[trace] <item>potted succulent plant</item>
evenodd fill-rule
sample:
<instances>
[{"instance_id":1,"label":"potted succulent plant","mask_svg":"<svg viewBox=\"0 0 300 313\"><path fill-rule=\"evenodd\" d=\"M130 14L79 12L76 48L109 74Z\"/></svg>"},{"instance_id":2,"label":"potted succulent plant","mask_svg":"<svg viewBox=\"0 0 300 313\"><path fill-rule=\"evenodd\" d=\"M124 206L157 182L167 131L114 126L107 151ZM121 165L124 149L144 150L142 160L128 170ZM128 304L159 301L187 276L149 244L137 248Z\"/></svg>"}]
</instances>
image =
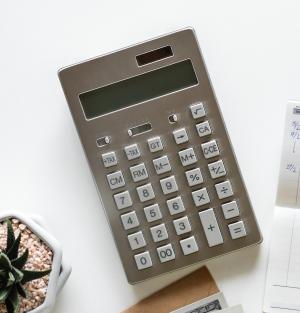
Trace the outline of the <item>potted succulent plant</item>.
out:
<instances>
[{"instance_id":1,"label":"potted succulent plant","mask_svg":"<svg viewBox=\"0 0 300 313\"><path fill-rule=\"evenodd\" d=\"M60 245L45 229L39 220L17 213L9 213L0 215L0 313L41 313L50 312L54 305L57 295L63 286L70 274L71 268L68 264L62 261L62 250Z\"/></svg>"}]
</instances>

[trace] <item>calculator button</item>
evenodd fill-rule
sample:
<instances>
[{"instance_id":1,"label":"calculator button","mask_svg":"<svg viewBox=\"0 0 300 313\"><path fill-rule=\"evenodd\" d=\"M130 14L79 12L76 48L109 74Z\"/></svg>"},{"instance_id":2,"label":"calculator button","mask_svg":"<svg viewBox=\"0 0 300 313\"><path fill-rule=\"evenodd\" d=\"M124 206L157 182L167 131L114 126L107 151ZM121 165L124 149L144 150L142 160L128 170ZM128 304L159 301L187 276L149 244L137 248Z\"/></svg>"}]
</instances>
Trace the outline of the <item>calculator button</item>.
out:
<instances>
[{"instance_id":1,"label":"calculator button","mask_svg":"<svg viewBox=\"0 0 300 313\"><path fill-rule=\"evenodd\" d=\"M138 270L142 270L147 268L152 267L152 261L150 255L148 251L141 253L134 256L137 266Z\"/></svg>"},{"instance_id":2,"label":"calculator button","mask_svg":"<svg viewBox=\"0 0 300 313\"><path fill-rule=\"evenodd\" d=\"M155 204L148 206L144 208L144 211L147 221L150 223L154 221L158 220L162 218L162 215L159 207L158 204Z\"/></svg>"},{"instance_id":3,"label":"calculator button","mask_svg":"<svg viewBox=\"0 0 300 313\"><path fill-rule=\"evenodd\" d=\"M128 159L129 160L135 159L139 157L140 157L140 152L137 144L131 144L133 145L126 146L124 149L125 152Z\"/></svg>"},{"instance_id":4,"label":"calculator button","mask_svg":"<svg viewBox=\"0 0 300 313\"><path fill-rule=\"evenodd\" d=\"M198 213L208 242L209 247L212 247L223 243L223 239L216 219L213 209L209 209Z\"/></svg>"},{"instance_id":5,"label":"calculator button","mask_svg":"<svg viewBox=\"0 0 300 313\"><path fill-rule=\"evenodd\" d=\"M104 166L106 167L110 167L116 165L118 163L117 160L115 152L110 152L102 154L102 158Z\"/></svg>"},{"instance_id":6,"label":"calculator button","mask_svg":"<svg viewBox=\"0 0 300 313\"><path fill-rule=\"evenodd\" d=\"M192 187L193 186L203 183L203 178L201 173L200 168L196 168L185 172L186 177L187 179L188 185Z\"/></svg>"},{"instance_id":7,"label":"calculator button","mask_svg":"<svg viewBox=\"0 0 300 313\"><path fill-rule=\"evenodd\" d=\"M177 235L179 235L187 233L191 231L191 226L189 220L187 216L184 216L184 217L174 220L173 222L176 232Z\"/></svg>"},{"instance_id":8,"label":"calculator button","mask_svg":"<svg viewBox=\"0 0 300 313\"><path fill-rule=\"evenodd\" d=\"M184 211L185 211L185 209L181 196L180 196L167 200L167 204L170 214L173 215L180 213Z\"/></svg>"},{"instance_id":9,"label":"calculator button","mask_svg":"<svg viewBox=\"0 0 300 313\"><path fill-rule=\"evenodd\" d=\"M194 236L191 236L191 237L181 240L180 239L180 244L184 255L188 255L196 252L200 250L199 249L195 239Z\"/></svg>"},{"instance_id":10,"label":"calculator button","mask_svg":"<svg viewBox=\"0 0 300 313\"><path fill-rule=\"evenodd\" d=\"M224 164L222 160L219 160L219 161L208 164L209 171L211 176L211 178L215 179L226 175L226 170Z\"/></svg>"},{"instance_id":11,"label":"calculator button","mask_svg":"<svg viewBox=\"0 0 300 313\"><path fill-rule=\"evenodd\" d=\"M199 136L202 137L209 135L212 133L209 122L208 121L204 121L204 122L197 124L196 127L197 131Z\"/></svg>"},{"instance_id":12,"label":"calculator button","mask_svg":"<svg viewBox=\"0 0 300 313\"><path fill-rule=\"evenodd\" d=\"M134 182L138 182L144 180L148 178L148 175L147 170L144 163L142 163L135 166L130 167L130 171Z\"/></svg>"},{"instance_id":13,"label":"calculator button","mask_svg":"<svg viewBox=\"0 0 300 313\"><path fill-rule=\"evenodd\" d=\"M189 148L178 152L181 162L183 166L187 166L191 164L193 164L197 162L197 159L193 148Z\"/></svg>"},{"instance_id":14,"label":"calculator button","mask_svg":"<svg viewBox=\"0 0 300 313\"><path fill-rule=\"evenodd\" d=\"M136 213L133 211L122 215L121 214L121 219L125 230L128 230L136 227L139 226L139 222Z\"/></svg>"},{"instance_id":15,"label":"calculator button","mask_svg":"<svg viewBox=\"0 0 300 313\"><path fill-rule=\"evenodd\" d=\"M228 225L229 229L232 239L237 239L243 237L245 237L247 235L244 223L243 221L241 221Z\"/></svg>"},{"instance_id":16,"label":"calculator button","mask_svg":"<svg viewBox=\"0 0 300 313\"><path fill-rule=\"evenodd\" d=\"M156 137L148 139L148 144L150 152L155 152L163 150L163 145L160 137Z\"/></svg>"},{"instance_id":17,"label":"calculator button","mask_svg":"<svg viewBox=\"0 0 300 313\"><path fill-rule=\"evenodd\" d=\"M123 175L121 171L118 171L107 175L107 179L110 187L112 190L115 189L119 188L125 185L125 181Z\"/></svg>"},{"instance_id":18,"label":"calculator button","mask_svg":"<svg viewBox=\"0 0 300 313\"><path fill-rule=\"evenodd\" d=\"M172 260L175 259L175 254L173 248L171 244L167 244L167 245L162 246L158 248L157 247L157 252L161 263L167 262Z\"/></svg>"},{"instance_id":19,"label":"calculator button","mask_svg":"<svg viewBox=\"0 0 300 313\"><path fill-rule=\"evenodd\" d=\"M192 115L194 119L200 118L206 115L205 109L203 103L201 102L190 106L190 108Z\"/></svg>"},{"instance_id":20,"label":"calculator button","mask_svg":"<svg viewBox=\"0 0 300 313\"><path fill-rule=\"evenodd\" d=\"M131 197L129 193L129 191L125 191L114 195L114 199L118 209L120 210L128 207L132 206L132 201Z\"/></svg>"},{"instance_id":21,"label":"calculator button","mask_svg":"<svg viewBox=\"0 0 300 313\"><path fill-rule=\"evenodd\" d=\"M134 250L141 248L145 246L146 246L146 244L142 231L140 231L133 234L129 235L128 234L128 239L131 249Z\"/></svg>"},{"instance_id":22,"label":"calculator button","mask_svg":"<svg viewBox=\"0 0 300 313\"><path fill-rule=\"evenodd\" d=\"M239 216L240 212L236 201L232 201L228 203L226 203L221 205L225 219L230 219Z\"/></svg>"},{"instance_id":23,"label":"calculator button","mask_svg":"<svg viewBox=\"0 0 300 313\"><path fill-rule=\"evenodd\" d=\"M155 196L151 183L149 183L147 184L136 188L137 190L138 195L141 202L144 202L152 199L156 197Z\"/></svg>"},{"instance_id":24,"label":"calculator button","mask_svg":"<svg viewBox=\"0 0 300 313\"><path fill-rule=\"evenodd\" d=\"M160 180L160 182L162 190L165 195L168 194L178 191L178 186L177 184L174 176L171 176Z\"/></svg>"},{"instance_id":25,"label":"calculator button","mask_svg":"<svg viewBox=\"0 0 300 313\"><path fill-rule=\"evenodd\" d=\"M217 144L215 140L213 140L202 144L201 146L202 146L203 153L205 158L208 159L219 155L219 149Z\"/></svg>"},{"instance_id":26,"label":"calculator button","mask_svg":"<svg viewBox=\"0 0 300 313\"><path fill-rule=\"evenodd\" d=\"M215 185L215 186L219 199L223 199L229 197L233 195L233 193L230 181L226 181L221 183Z\"/></svg>"},{"instance_id":27,"label":"calculator button","mask_svg":"<svg viewBox=\"0 0 300 313\"><path fill-rule=\"evenodd\" d=\"M192 192L192 196L196 207L204 205L210 203L210 199L206 188L203 188Z\"/></svg>"},{"instance_id":28,"label":"calculator button","mask_svg":"<svg viewBox=\"0 0 300 313\"><path fill-rule=\"evenodd\" d=\"M161 157L153 160L153 163L157 174L162 174L171 171L171 166L169 160L167 156L163 156Z\"/></svg>"},{"instance_id":29,"label":"calculator button","mask_svg":"<svg viewBox=\"0 0 300 313\"><path fill-rule=\"evenodd\" d=\"M173 131L173 134L176 144L181 144L187 142L189 140L188 137L187 133L185 128L181 128L183 129L180 129Z\"/></svg>"},{"instance_id":30,"label":"calculator button","mask_svg":"<svg viewBox=\"0 0 300 313\"><path fill-rule=\"evenodd\" d=\"M150 228L151 234L154 242L159 242L168 239L168 234L164 223Z\"/></svg>"}]
</instances>

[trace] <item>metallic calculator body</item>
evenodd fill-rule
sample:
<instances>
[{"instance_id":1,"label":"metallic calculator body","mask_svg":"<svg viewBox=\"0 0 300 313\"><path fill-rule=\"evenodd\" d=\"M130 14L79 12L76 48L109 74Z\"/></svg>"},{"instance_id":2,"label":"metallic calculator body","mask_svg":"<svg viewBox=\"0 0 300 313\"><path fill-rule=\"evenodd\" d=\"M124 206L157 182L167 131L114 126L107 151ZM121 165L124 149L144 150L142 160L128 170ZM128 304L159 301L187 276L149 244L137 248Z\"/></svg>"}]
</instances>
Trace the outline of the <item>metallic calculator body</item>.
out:
<instances>
[{"instance_id":1,"label":"metallic calculator body","mask_svg":"<svg viewBox=\"0 0 300 313\"><path fill-rule=\"evenodd\" d=\"M61 69L58 74L83 146L129 282L133 284L158 275L259 243L262 239L213 90L193 29L185 29L140 44ZM169 75L174 76L172 65L180 64L184 66L192 67L197 81L174 91L167 91L163 94L146 85L146 92L154 93L155 97L145 99L134 95L131 104L94 117L94 112L84 112L83 103L87 92L100 90L100 96L104 96L100 88L117 85L118 91L109 94L110 99L123 93L129 78L146 79L156 72L160 78L169 70ZM168 85L167 79L162 79L157 86ZM133 80L130 89L140 85ZM95 105L87 103L88 110ZM100 100L99 107L104 105ZM138 93L144 89L139 87Z\"/></svg>"}]
</instances>

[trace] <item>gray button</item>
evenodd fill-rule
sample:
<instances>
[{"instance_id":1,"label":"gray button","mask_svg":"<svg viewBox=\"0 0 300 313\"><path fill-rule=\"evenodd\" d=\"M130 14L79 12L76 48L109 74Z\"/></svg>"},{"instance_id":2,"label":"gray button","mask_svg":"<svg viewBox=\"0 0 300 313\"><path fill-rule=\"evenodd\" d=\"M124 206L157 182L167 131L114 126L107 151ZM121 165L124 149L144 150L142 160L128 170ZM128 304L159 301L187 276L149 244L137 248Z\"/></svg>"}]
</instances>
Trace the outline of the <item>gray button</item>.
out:
<instances>
[{"instance_id":1,"label":"gray button","mask_svg":"<svg viewBox=\"0 0 300 313\"><path fill-rule=\"evenodd\" d=\"M107 179L110 187L112 190L115 189L119 188L125 185L125 181L123 175L121 171L118 171L107 175Z\"/></svg>"},{"instance_id":2,"label":"gray button","mask_svg":"<svg viewBox=\"0 0 300 313\"><path fill-rule=\"evenodd\" d=\"M150 228L151 234L154 242L159 242L168 239L168 234L164 223Z\"/></svg>"},{"instance_id":3,"label":"gray button","mask_svg":"<svg viewBox=\"0 0 300 313\"><path fill-rule=\"evenodd\" d=\"M162 215L159 207L158 204L155 204L148 206L144 208L144 211L147 221L150 223L154 221L158 220L162 218Z\"/></svg>"},{"instance_id":4,"label":"gray button","mask_svg":"<svg viewBox=\"0 0 300 313\"><path fill-rule=\"evenodd\" d=\"M156 197L155 196L151 183L149 183L147 184L136 188L137 190L138 195L141 202L144 202L152 199Z\"/></svg>"},{"instance_id":5,"label":"gray button","mask_svg":"<svg viewBox=\"0 0 300 313\"><path fill-rule=\"evenodd\" d=\"M113 152L110 152L102 154L102 158L104 166L106 167L110 167L116 165L118 163L117 160L115 152L111 151Z\"/></svg>"},{"instance_id":6,"label":"gray button","mask_svg":"<svg viewBox=\"0 0 300 313\"><path fill-rule=\"evenodd\" d=\"M178 191L178 186L175 179L174 175L169 177L168 177L164 179L161 179L160 182L162 190L165 195Z\"/></svg>"},{"instance_id":7,"label":"gray button","mask_svg":"<svg viewBox=\"0 0 300 313\"><path fill-rule=\"evenodd\" d=\"M184 211L185 211L185 209L181 196L180 196L167 200L167 204L170 214L173 215L180 213Z\"/></svg>"},{"instance_id":8,"label":"gray button","mask_svg":"<svg viewBox=\"0 0 300 313\"><path fill-rule=\"evenodd\" d=\"M189 220L187 216L184 216L184 217L174 220L173 222L176 232L177 235L179 235L187 233L191 231L191 226Z\"/></svg>"}]
</instances>

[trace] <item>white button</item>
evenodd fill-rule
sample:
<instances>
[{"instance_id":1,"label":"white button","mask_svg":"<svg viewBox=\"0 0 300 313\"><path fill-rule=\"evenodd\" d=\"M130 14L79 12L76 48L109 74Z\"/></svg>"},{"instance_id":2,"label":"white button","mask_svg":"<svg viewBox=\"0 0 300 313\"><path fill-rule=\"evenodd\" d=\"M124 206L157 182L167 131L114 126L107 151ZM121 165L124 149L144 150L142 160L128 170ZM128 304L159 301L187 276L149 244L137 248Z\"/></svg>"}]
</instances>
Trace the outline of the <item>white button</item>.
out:
<instances>
[{"instance_id":1,"label":"white button","mask_svg":"<svg viewBox=\"0 0 300 313\"><path fill-rule=\"evenodd\" d=\"M208 209L208 210L200 212L199 211L199 216L206 236L208 243L209 247L212 247L223 243L223 239L216 219L213 209Z\"/></svg>"},{"instance_id":2,"label":"white button","mask_svg":"<svg viewBox=\"0 0 300 313\"><path fill-rule=\"evenodd\" d=\"M164 179L161 179L160 182L162 190L165 195L168 194L178 191L178 187L174 176L171 176Z\"/></svg>"},{"instance_id":3,"label":"white button","mask_svg":"<svg viewBox=\"0 0 300 313\"><path fill-rule=\"evenodd\" d=\"M189 140L188 137L187 133L185 128L181 128L183 129L180 129L173 131L173 134L176 144L181 144L187 142Z\"/></svg>"},{"instance_id":4,"label":"white button","mask_svg":"<svg viewBox=\"0 0 300 313\"><path fill-rule=\"evenodd\" d=\"M121 214L121 219L125 230L128 230L136 227L139 226L139 222L136 213L133 211L122 215Z\"/></svg>"},{"instance_id":5,"label":"white button","mask_svg":"<svg viewBox=\"0 0 300 313\"><path fill-rule=\"evenodd\" d=\"M144 180L148 178L148 175L147 170L144 163L142 163L135 166L130 167L130 171L134 182L138 182Z\"/></svg>"},{"instance_id":6,"label":"white button","mask_svg":"<svg viewBox=\"0 0 300 313\"><path fill-rule=\"evenodd\" d=\"M215 185L215 186L219 199L223 199L229 197L233 195L233 193L230 181L226 181L221 183Z\"/></svg>"},{"instance_id":7,"label":"white button","mask_svg":"<svg viewBox=\"0 0 300 313\"><path fill-rule=\"evenodd\" d=\"M143 202L150 200L154 198L155 198L155 196L151 183L148 183L148 184L138 187L137 186L137 191L140 201Z\"/></svg>"},{"instance_id":8,"label":"white button","mask_svg":"<svg viewBox=\"0 0 300 313\"><path fill-rule=\"evenodd\" d=\"M116 203L117 207L119 210L132 206L132 200L130 195L128 191L125 191L114 195L114 199Z\"/></svg>"},{"instance_id":9,"label":"white button","mask_svg":"<svg viewBox=\"0 0 300 313\"><path fill-rule=\"evenodd\" d=\"M222 160L219 160L219 161L208 164L208 169L209 167L210 174L213 179L221 177L226 175L226 170Z\"/></svg>"},{"instance_id":10,"label":"white button","mask_svg":"<svg viewBox=\"0 0 300 313\"><path fill-rule=\"evenodd\" d=\"M203 178L201 173L200 168L196 168L185 172L187 180L189 186L194 186L203 183Z\"/></svg>"},{"instance_id":11,"label":"white button","mask_svg":"<svg viewBox=\"0 0 300 313\"><path fill-rule=\"evenodd\" d=\"M214 140L207 142L201 145L202 147L203 153L205 158L208 159L219 155L220 154L219 151L218 146L215 140Z\"/></svg>"},{"instance_id":12,"label":"white button","mask_svg":"<svg viewBox=\"0 0 300 313\"><path fill-rule=\"evenodd\" d=\"M169 160L167 156L163 156L161 157L153 160L153 163L157 174L162 174L171 171L171 166Z\"/></svg>"},{"instance_id":13,"label":"white button","mask_svg":"<svg viewBox=\"0 0 300 313\"><path fill-rule=\"evenodd\" d=\"M184 217L174 220L173 222L177 235L179 235L187 233L191 231L191 226L187 216L184 216Z\"/></svg>"},{"instance_id":14,"label":"white button","mask_svg":"<svg viewBox=\"0 0 300 313\"><path fill-rule=\"evenodd\" d=\"M160 137L156 137L148 139L148 143L149 149L151 152L155 152L163 150L163 145Z\"/></svg>"},{"instance_id":15,"label":"white button","mask_svg":"<svg viewBox=\"0 0 300 313\"><path fill-rule=\"evenodd\" d=\"M128 239L131 249L134 250L141 248L145 246L146 246L146 244L142 231L140 231L133 234L129 235L128 234Z\"/></svg>"},{"instance_id":16,"label":"white button","mask_svg":"<svg viewBox=\"0 0 300 313\"><path fill-rule=\"evenodd\" d=\"M206 188L203 188L192 192L192 196L196 207L204 205L210 203L210 199Z\"/></svg>"},{"instance_id":17,"label":"white button","mask_svg":"<svg viewBox=\"0 0 300 313\"><path fill-rule=\"evenodd\" d=\"M244 221L241 221L228 225L229 229L232 239L237 239L243 237L245 237L247 235L244 223L242 222Z\"/></svg>"},{"instance_id":18,"label":"white button","mask_svg":"<svg viewBox=\"0 0 300 313\"><path fill-rule=\"evenodd\" d=\"M157 247L157 252L161 263L167 262L172 260L175 259L175 254L173 248L171 244L167 244L167 245L162 246L158 248Z\"/></svg>"},{"instance_id":19,"label":"white button","mask_svg":"<svg viewBox=\"0 0 300 313\"><path fill-rule=\"evenodd\" d=\"M152 261L150 255L148 251L141 253L134 256L137 266L138 270L142 270L147 268L152 267Z\"/></svg>"},{"instance_id":20,"label":"white button","mask_svg":"<svg viewBox=\"0 0 300 313\"><path fill-rule=\"evenodd\" d=\"M102 154L102 158L104 166L106 167L110 167L116 165L118 163L115 152L110 152Z\"/></svg>"},{"instance_id":21,"label":"white button","mask_svg":"<svg viewBox=\"0 0 300 313\"><path fill-rule=\"evenodd\" d=\"M148 206L144 208L144 212L147 220L149 223L160 219L162 218L162 215L159 207L158 204L154 204L149 206Z\"/></svg>"},{"instance_id":22,"label":"white button","mask_svg":"<svg viewBox=\"0 0 300 313\"><path fill-rule=\"evenodd\" d=\"M140 157L140 152L137 144L131 144L133 145L126 146L124 149L125 152L127 156L128 160L136 159L136 158Z\"/></svg>"},{"instance_id":23,"label":"white button","mask_svg":"<svg viewBox=\"0 0 300 313\"><path fill-rule=\"evenodd\" d=\"M196 252L200 250L199 249L195 239L194 236L191 236L191 237L181 240L180 243L182 250L184 255L188 255Z\"/></svg>"},{"instance_id":24,"label":"white button","mask_svg":"<svg viewBox=\"0 0 300 313\"><path fill-rule=\"evenodd\" d=\"M164 223L150 228L151 234L154 242L159 242L168 239L168 234Z\"/></svg>"},{"instance_id":25,"label":"white button","mask_svg":"<svg viewBox=\"0 0 300 313\"><path fill-rule=\"evenodd\" d=\"M204 121L204 122L197 124L196 127L197 131L199 136L202 137L209 135L212 133L209 122L208 121Z\"/></svg>"},{"instance_id":26,"label":"white button","mask_svg":"<svg viewBox=\"0 0 300 313\"><path fill-rule=\"evenodd\" d=\"M226 203L221 205L225 219L230 219L239 216L240 212L236 201L232 201L228 203Z\"/></svg>"},{"instance_id":27,"label":"white button","mask_svg":"<svg viewBox=\"0 0 300 313\"><path fill-rule=\"evenodd\" d=\"M190 108L191 112L194 119L200 118L206 115L206 114L203 103L201 102L196 104L190 106Z\"/></svg>"},{"instance_id":28,"label":"white button","mask_svg":"<svg viewBox=\"0 0 300 313\"><path fill-rule=\"evenodd\" d=\"M189 148L178 152L181 162L183 166L187 166L189 165L197 162L197 159L193 148Z\"/></svg>"},{"instance_id":29,"label":"white button","mask_svg":"<svg viewBox=\"0 0 300 313\"><path fill-rule=\"evenodd\" d=\"M121 171L118 171L107 175L107 179L110 187L112 190L115 189L119 188L125 185L125 181L123 175Z\"/></svg>"},{"instance_id":30,"label":"white button","mask_svg":"<svg viewBox=\"0 0 300 313\"><path fill-rule=\"evenodd\" d=\"M170 214L173 215L180 213L184 211L185 211L185 209L181 196L180 196L167 200L167 204Z\"/></svg>"}]
</instances>

